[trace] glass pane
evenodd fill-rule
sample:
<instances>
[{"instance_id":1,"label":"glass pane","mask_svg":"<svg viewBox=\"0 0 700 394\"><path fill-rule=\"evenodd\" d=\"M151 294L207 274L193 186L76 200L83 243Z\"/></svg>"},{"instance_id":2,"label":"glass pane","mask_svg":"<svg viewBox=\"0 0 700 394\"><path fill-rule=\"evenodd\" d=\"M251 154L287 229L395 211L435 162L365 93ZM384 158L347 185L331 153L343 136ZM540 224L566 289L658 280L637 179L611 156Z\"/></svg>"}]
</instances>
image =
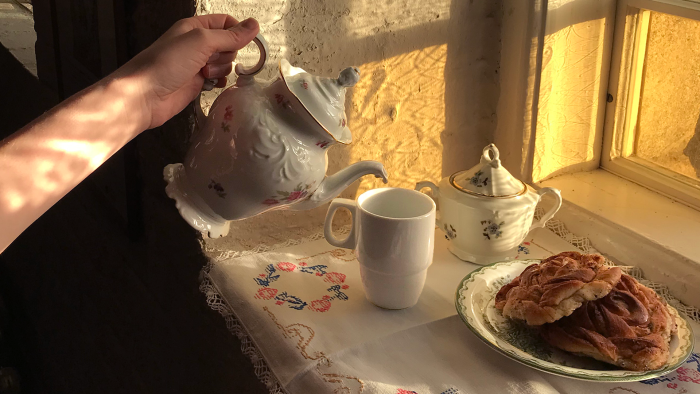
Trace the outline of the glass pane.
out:
<instances>
[{"instance_id":1,"label":"glass pane","mask_svg":"<svg viewBox=\"0 0 700 394\"><path fill-rule=\"evenodd\" d=\"M696 179L700 179L700 44L700 22L657 12L651 12L643 74L636 133L635 155L678 173Z\"/></svg>"}]
</instances>

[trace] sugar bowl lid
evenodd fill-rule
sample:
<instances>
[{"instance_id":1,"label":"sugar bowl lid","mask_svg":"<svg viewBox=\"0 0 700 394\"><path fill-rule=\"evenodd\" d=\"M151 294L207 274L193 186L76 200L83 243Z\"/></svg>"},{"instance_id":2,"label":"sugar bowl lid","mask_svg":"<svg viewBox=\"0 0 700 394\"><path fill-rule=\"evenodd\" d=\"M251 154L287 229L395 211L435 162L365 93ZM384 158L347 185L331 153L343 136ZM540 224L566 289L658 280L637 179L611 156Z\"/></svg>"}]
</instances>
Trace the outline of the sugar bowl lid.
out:
<instances>
[{"instance_id":1,"label":"sugar bowl lid","mask_svg":"<svg viewBox=\"0 0 700 394\"><path fill-rule=\"evenodd\" d=\"M469 170L457 172L450 177L450 182L452 186L461 191L467 193L480 196L501 198L514 197L525 193L526 189L525 184L511 175L501 164L499 157L499 151L493 143L484 148L479 164Z\"/></svg>"},{"instance_id":2,"label":"sugar bowl lid","mask_svg":"<svg viewBox=\"0 0 700 394\"><path fill-rule=\"evenodd\" d=\"M337 79L315 76L300 68L294 67L284 58L280 62L280 72L290 92L294 95L313 118L337 141L344 144L349 144L352 140L352 135L347 126L347 117L345 113L345 98L346 88L353 86L358 82L360 76L358 68L348 67L342 71Z\"/></svg>"}]
</instances>

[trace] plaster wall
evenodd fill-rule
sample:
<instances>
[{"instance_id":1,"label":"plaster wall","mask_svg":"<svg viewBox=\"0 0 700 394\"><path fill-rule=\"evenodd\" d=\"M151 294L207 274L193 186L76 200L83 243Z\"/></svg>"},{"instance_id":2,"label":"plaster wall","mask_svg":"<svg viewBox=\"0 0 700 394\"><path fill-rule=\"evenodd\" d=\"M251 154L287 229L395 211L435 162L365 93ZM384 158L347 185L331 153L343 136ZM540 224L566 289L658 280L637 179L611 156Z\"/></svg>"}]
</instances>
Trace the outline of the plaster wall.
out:
<instances>
[{"instance_id":1,"label":"plaster wall","mask_svg":"<svg viewBox=\"0 0 700 394\"><path fill-rule=\"evenodd\" d=\"M260 79L276 78L276 63L281 57L313 74L335 77L345 67L355 65L361 70L361 80L346 96L348 123L353 133L353 143L348 146L333 146L329 151L329 175L359 160L377 160L383 162L389 174L389 186L411 188L420 180L437 181L443 177L476 164L483 147L492 141L496 123L496 107L499 96L499 71L502 0L339 0L335 1L307 0L200 0L197 5L197 14L228 13L239 19L254 17L260 22L261 32L270 43L270 59ZM206 240L208 249L217 250L245 248L261 242L270 243L317 230L324 220L327 205L305 212L279 211L232 223L230 235L224 238ZM353 198L365 190L382 186L381 181L368 176L349 187L340 197ZM247 65L256 61L257 51L243 49L237 59ZM206 107L219 92L214 91L203 98ZM336 218L339 224L346 223L348 216Z\"/></svg>"}]
</instances>

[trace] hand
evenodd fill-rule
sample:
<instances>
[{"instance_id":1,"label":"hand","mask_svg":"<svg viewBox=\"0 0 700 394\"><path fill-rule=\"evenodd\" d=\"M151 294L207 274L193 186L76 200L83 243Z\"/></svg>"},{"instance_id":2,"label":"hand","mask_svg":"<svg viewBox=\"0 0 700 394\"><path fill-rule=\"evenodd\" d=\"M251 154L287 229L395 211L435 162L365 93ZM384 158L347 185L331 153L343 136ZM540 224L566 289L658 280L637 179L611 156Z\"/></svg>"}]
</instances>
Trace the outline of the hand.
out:
<instances>
[{"instance_id":1,"label":"hand","mask_svg":"<svg viewBox=\"0 0 700 394\"><path fill-rule=\"evenodd\" d=\"M115 72L114 77L134 80L138 90L136 97L143 99L139 106L144 117L144 124L148 129L159 126L179 112L200 93L205 79L218 78L217 88L226 85L226 77L232 70L232 63L238 50L249 44L259 31L259 26L256 20L250 18L240 22L228 15L207 15L193 17L181 20L176 23L154 43Z\"/></svg>"}]
</instances>

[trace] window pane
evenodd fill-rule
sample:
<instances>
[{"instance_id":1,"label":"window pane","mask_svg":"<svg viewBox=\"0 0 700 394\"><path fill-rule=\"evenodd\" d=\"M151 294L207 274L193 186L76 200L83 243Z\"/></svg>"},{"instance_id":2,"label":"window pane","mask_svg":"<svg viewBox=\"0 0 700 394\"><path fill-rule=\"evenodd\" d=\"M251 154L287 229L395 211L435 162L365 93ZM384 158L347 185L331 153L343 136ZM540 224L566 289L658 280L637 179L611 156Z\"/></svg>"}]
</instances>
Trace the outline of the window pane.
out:
<instances>
[{"instance_id":1,"label":"window pane","mask_svg":"<svg viewBox=\"0 0 700 394\"><path fill-rule=\"evenodd\" d=\"M700 22L652 11L650 18L636 133L635 155L678 173L696 179L700 179L700 44Z\"/></svg>"}]
</instances>

